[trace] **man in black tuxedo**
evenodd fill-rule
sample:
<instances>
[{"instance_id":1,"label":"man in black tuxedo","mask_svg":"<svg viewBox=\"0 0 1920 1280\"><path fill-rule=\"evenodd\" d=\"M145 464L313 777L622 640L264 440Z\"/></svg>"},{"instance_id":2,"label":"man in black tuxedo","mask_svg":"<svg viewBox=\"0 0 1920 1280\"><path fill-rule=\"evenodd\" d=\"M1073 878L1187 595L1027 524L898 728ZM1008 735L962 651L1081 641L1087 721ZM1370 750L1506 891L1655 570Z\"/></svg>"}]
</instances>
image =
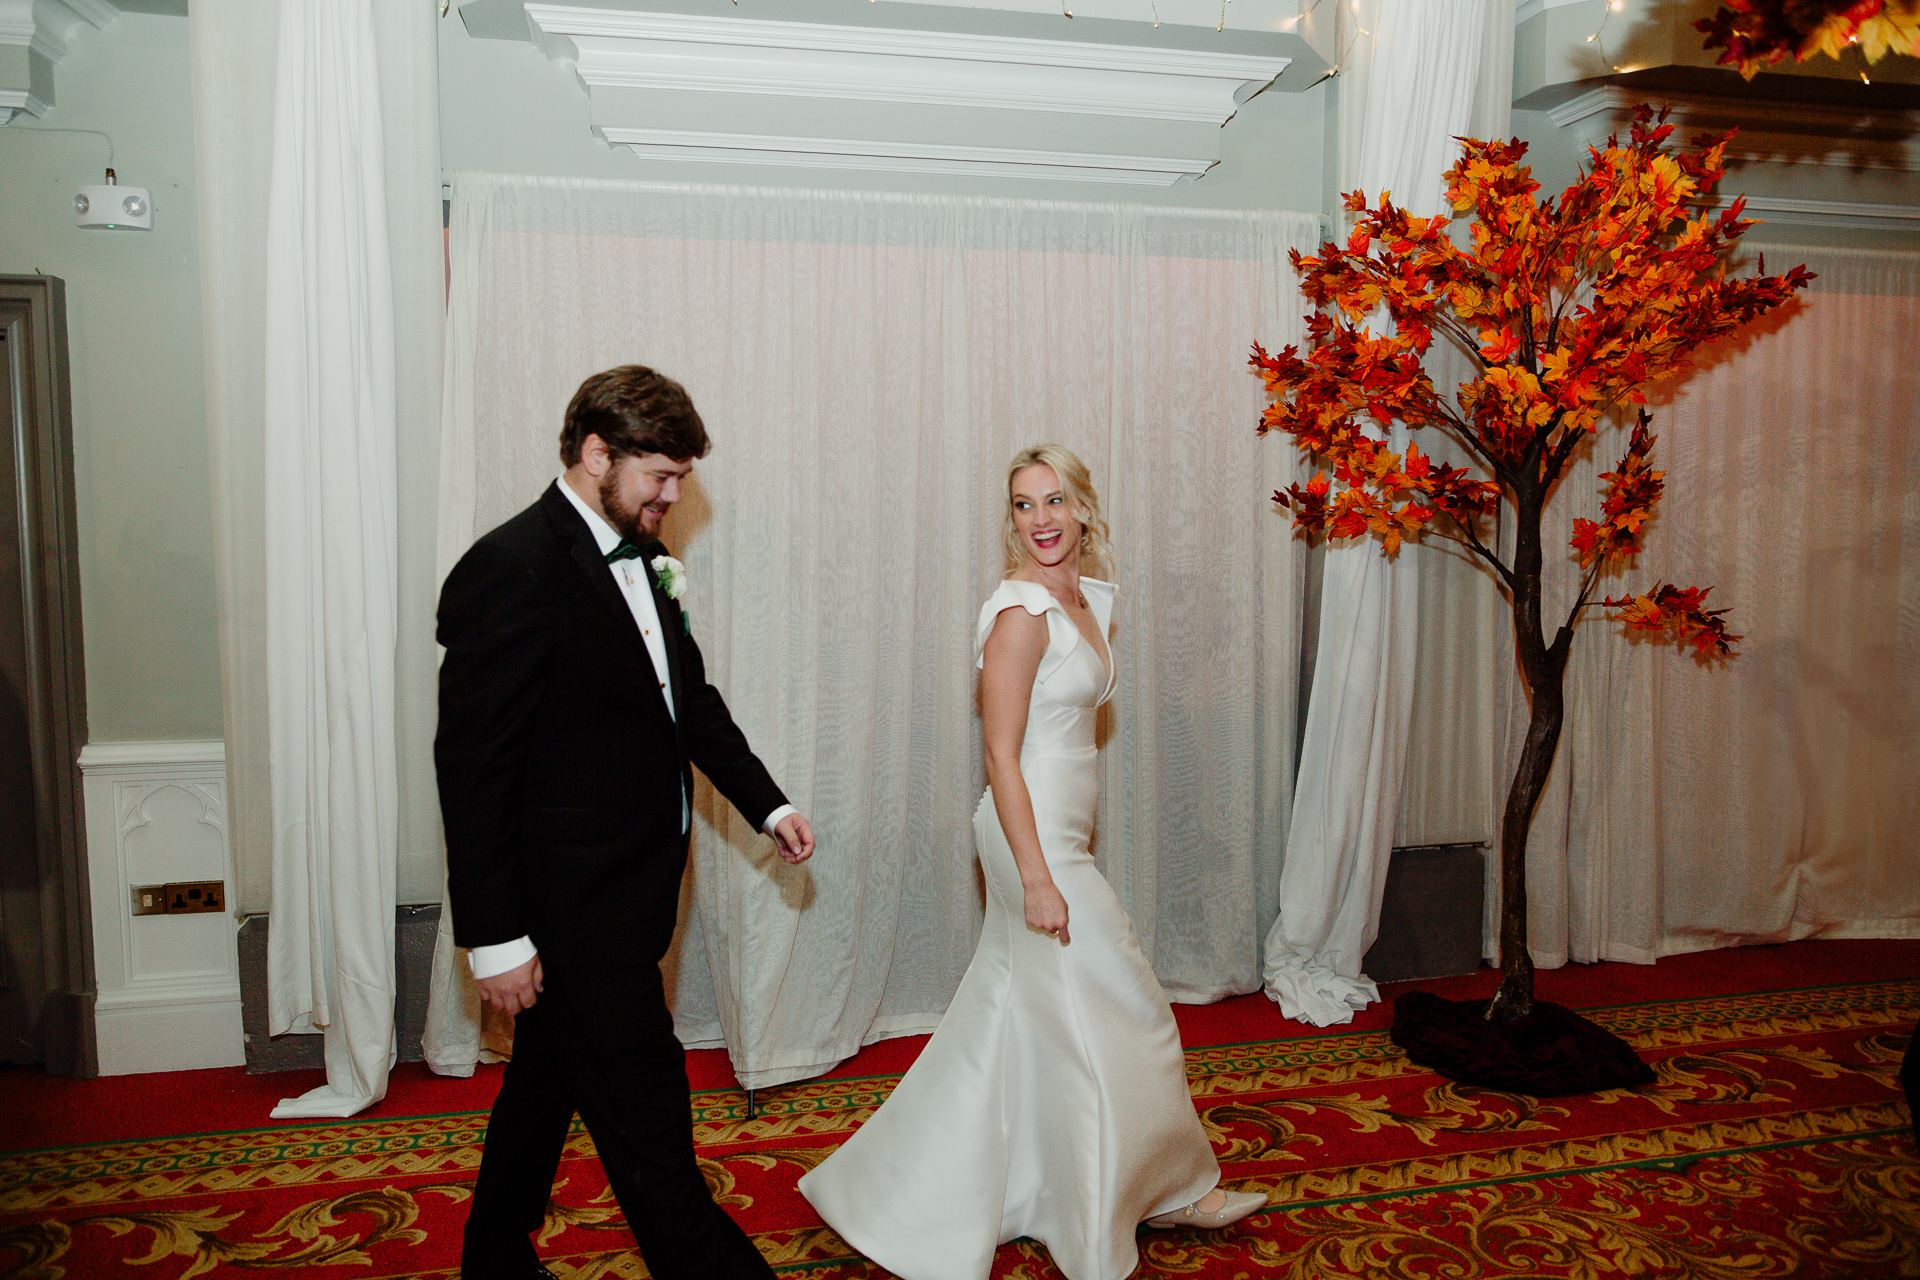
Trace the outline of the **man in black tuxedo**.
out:
<instances>
[{"instance_id":1,"label":"man in black tuxedo","mask_svg":"<svg viewBox=\"0 0 1920 1280\"><path fill-rule=\"evenodd\" d=\"M693 462L710 448L704 426L680 384L641 366L623 366L586 379L568 407L560 440L564 474L535 504L478 540L448 575L440 600L437 638L445 647L435 748L456 942L467 948L483 1000L517 1017L514 1052L490 1118L463 1245L463 1280L547 1277L529 1238L541 1225L572 1115L581 1115L649 1271L661 1280L767 1279L773 1273L742 1230L713 1201L695 1161L684 1051L674 1034L658 964L671 942L687 852L693 764L750 820L770 833L787 863L804 862L815 844L808 821L788 804L710 684L678 599L679 569L655 537Z\"/></svg>"}]
</instances>

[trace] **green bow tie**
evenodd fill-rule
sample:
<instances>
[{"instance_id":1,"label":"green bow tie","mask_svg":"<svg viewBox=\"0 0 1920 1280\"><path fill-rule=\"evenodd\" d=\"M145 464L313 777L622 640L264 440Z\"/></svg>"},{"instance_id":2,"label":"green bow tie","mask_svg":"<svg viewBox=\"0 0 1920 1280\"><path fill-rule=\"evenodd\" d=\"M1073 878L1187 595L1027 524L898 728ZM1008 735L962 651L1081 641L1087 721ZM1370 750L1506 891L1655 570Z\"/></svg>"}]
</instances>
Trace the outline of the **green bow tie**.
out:
<instances>
[{"instance_id":1,"label":"green bow tie","mask_svg":"<svg viewBox=\"0 0 1920 1280\"><path fill-rule=\"evenodd\" d=\"M606 563L612 564L626 559L642 557L645 553L643 547L623 538L614 548L605 554Z\"/></svg>"}]
</instances>

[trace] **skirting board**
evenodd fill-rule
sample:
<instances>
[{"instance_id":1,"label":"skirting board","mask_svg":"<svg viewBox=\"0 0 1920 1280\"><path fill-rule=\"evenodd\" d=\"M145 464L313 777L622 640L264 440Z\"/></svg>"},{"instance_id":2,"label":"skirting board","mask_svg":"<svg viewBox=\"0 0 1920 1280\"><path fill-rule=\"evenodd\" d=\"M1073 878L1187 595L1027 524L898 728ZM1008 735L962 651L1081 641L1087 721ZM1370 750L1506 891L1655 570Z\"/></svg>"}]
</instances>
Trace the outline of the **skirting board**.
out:
<instances>
[{"instance_id":1,"label":"skirting board","mask_svg":"<svg viewBox=\"0 0 1920 1280\"><path fill-rule=\"evenodd\" d=\"M162 988L110 1001L103 996L95 1006L95 1025L101 1075L131 1074L239 1065L244 1059L241 1004L237 983L200 990L187 986Z\"/></svg>"},{"instance_id":2,"label":"skirting board","mask_svg":"<svg viewBox=\"0 0 1920 1280\"><path fill-rule=\"evenodd\" d=\"M227 831L224 743L216 742L97 742L82 749L79 759L85 805L96 984L95 1023L102 1076L232 1066L245 1060L234 919L225 911L191 915L132 916L132 886L217 879L232 890L233 876Z\"/></svg>"}]
</instances>

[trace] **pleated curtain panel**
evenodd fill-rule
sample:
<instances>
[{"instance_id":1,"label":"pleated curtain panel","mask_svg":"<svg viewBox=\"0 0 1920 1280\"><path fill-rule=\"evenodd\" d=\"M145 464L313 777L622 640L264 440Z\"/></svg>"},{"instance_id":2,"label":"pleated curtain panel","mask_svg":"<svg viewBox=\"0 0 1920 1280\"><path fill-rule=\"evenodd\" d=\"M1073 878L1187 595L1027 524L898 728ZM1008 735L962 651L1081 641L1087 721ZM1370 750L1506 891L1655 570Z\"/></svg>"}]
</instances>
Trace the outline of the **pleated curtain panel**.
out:
<instances>
[{"instance_id":1,"label":"pleated curtain panel","mask_svg":"<svg viewBox=\"0 0 1920 1280\"><path fill-rule=\"evenodd\" d=\"M396 458L392 277L388 249L381 109L371 14L364 6L283 0L267 241L265 475L269 731L275 846L269 962L269 1032L324 1028L328 1083L273 1110L274 1118L352 1114L384 1096L393 1047L398 774L394 730L397 582Z\"/></svg>"},{"instance_id":2,"label":"pleated curtain panel","mask_svg":"<svg viewBox=\"0 0 1920 1280\"><path fill-rule=\"evenodd\" d=\"M726 1045L742 1085L760 1087L815 1075L876 1039L934 1028L972 954L982 909L969 821L983 784L970 641L977 608L1001 575L1005 461L1022 445L1058 440L1088 460L1115 534L1120 688L1105 728L1105 789L1096 848L1158 973L1176 999L1203 1002L1260 986L1261 938L1275 913L1291 786L1303 550L1270 513L1269 495L1297 475L1295 459L1254 436L1262 390L1245 365L1250 343L1300 341L1304 327L1286 254L1317 241L1314 214L571 181L456 174L440 510L442 566L555 479L560 413L583 376L623 362L648 363L685 383L716 442L664 533L688 569L691 627L738 721L819 832L819 855L790 869L702 782L681 940L669 963L678 1031L690 1045ZM426 1044L435 1069L464 1074L482 1053L475 1006L444 921Z\"/></svg>"},{"instance_id":3,"label":"pleated curtain panel","mask_svg":"<svg viewBox=\"0 0 1920 1280\"><path fill-rule=\"evenodd\" d=\"M1410 548L1388 561L1372 538L1340 540L1325 551L1316 653L1278 915L1265 940L1264 987L1287 1017L1321 1026L1343 1023L1378 998L1376 985L1361 972L1364 956L1377 935L1385 877L1399 819L1415 687L1425 550ZM1356 162L1341 166L1342 191L1359 189L1373 202L1384 193L1418 217L1443 213L1443 173L1459 154L1455 139L1473 126L1485 29L1490 20L1488 0L1379 0L1356 47L1342 101L1343 138ZM1405 450L1410 433L1397 421L1383 433L1395 450ZM1511 25L1511 4L1494 12ZM1269 448L1291 450L1290 441L1274 439Z\"/></svg>"},{"instance_id":4,"label":"pleated curtain panel","mask_svg":"<svg viewBox=\"0 0 1920 1280\"><path fill-rule=\"evenodd\" d=\"M438 824L431 772L433 473L445 280L441 232L434 6L355 0L196 0L190 14L208 412L235 900L247 914L269 911L267 1017L270 1032L323 1034L327 1084L275 1108L276 1117L347 1117L384 1097L394 1043L396 868L402 854L438 856Z\"/></svg>"}]
</instances>

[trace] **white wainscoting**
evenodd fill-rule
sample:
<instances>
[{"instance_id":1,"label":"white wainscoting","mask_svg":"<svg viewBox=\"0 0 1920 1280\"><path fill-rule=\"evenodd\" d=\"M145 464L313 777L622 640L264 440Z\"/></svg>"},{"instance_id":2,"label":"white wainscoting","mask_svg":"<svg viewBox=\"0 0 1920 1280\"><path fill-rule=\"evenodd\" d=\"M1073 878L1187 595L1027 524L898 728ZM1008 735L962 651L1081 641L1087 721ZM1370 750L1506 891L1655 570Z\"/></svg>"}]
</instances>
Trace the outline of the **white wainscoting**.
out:
<instances>
[{"instance_id":1,"label":"white wainscoting","mask_svg":"<svg viewBox=\"0 0 1920 1280\"><path fill-rule=\"evenodd\" d=\"M230 896L235 888L229 843L223 742L93 743L80 753L86 815L97 997L96 1025L101 1075L108 1075L240 1065L245 1060L235 918L231 909L203 914L133 916L131 886L186 881L221 880Z\"/></svg>"}]
</instances>

